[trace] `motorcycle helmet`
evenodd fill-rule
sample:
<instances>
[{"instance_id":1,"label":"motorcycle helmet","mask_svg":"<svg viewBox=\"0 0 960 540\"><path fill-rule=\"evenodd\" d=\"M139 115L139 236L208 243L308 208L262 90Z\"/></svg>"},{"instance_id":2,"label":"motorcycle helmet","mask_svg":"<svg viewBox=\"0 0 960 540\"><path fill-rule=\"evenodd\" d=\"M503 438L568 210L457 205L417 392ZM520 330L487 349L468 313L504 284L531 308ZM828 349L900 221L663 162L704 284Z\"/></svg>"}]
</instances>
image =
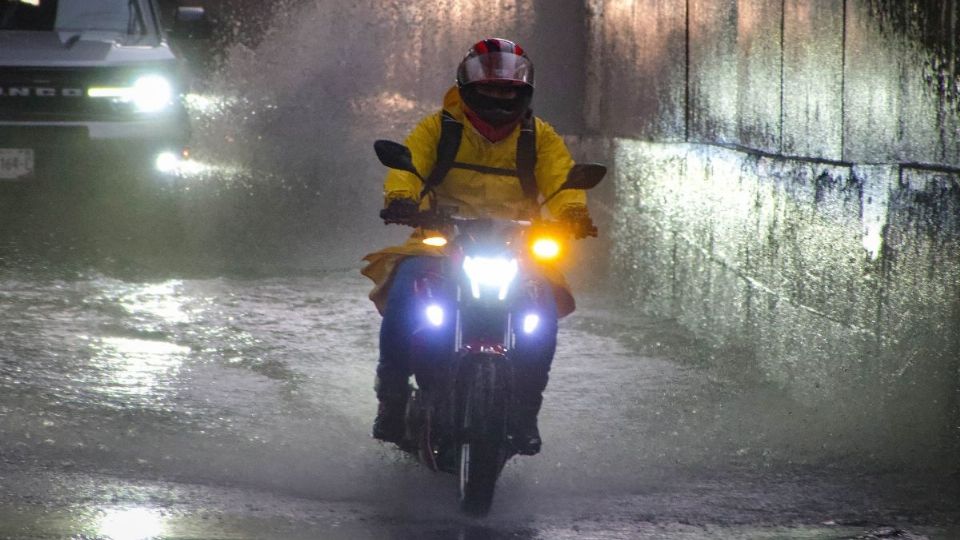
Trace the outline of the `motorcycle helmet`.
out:
<instances>
[{"instance_id":1,"label":"motorcycle helmet","mask_svg":"<svg viewBox=\"0 0 960 540\"><path fill-rule=\"evenodd\" d=\"M520 46L509 40L497 38L488 38L474 44L460 63L457 70L457 83L464 103L482 120L495 127L505 126L518 120L527 110L532 100L534 85L534 72L533 65L526 53ZM507 98L495 97L477 90L483 85L498 86L506 86L515 89L513 97Z\"/></svg>"}]
</instances>

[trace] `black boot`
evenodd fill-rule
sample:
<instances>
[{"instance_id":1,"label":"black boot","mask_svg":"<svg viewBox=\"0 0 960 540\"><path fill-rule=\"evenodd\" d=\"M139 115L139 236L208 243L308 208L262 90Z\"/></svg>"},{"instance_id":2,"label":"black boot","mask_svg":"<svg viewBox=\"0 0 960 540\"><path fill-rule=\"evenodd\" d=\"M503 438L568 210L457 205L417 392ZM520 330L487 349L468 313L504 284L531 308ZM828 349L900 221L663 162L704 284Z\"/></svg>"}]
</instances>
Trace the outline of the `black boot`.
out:
<instances>
[{"instance_id":1,"label":"black boot","mask_svg":"<svg viewBox=\"0 0 960 540\"><path fill-rule=\"evenodd\" d=\"M512 445L519 454L531 456L540 453L542 441L536 420L543 401L543 392L547 385L550 362L529 362L522 368L516 370L515 375L514 406L509 433L512 440Z\"/></svg>"},{"instance_id":2,"label":"black boot","mask_svg":"<svg viewBox=\"0 0 960 540\"><path fill-rule=\"evenodd\" d=\"M541 449L542 443L537 423L537 418L540 407L539 403L535 404L529 403L522 403L517 405L514 411L511 433L512 443L515 449L519 454L531 456L539 453Z\"/></svg>"},{"instance_id":3,"label":"black boot","mask_svg":"<svg viewBox=\"0 0 960 540\"><path fill-rule=\"evenodd\" d=\"M397 381L391 381L386 385L384 380L378 377L376 387L379 403L376 417L373 425L372 434L374 438L385 442L400 443L405 435L405 417L407 400L409 393L407 380Z\"/></svg>"},{"instance_id":4,"label":"black boot","mask_svg":"<svg viewBox=\"0 0 960 540\"><path fill-rule=\"evenodd\" d=\"M382 400L379 404L377 414L373 426L372 434L374 438L385 442L398 443L402 441L405 430L404 418L405 414L406 403L396 400Z\"/></svg>"}]
</instances>

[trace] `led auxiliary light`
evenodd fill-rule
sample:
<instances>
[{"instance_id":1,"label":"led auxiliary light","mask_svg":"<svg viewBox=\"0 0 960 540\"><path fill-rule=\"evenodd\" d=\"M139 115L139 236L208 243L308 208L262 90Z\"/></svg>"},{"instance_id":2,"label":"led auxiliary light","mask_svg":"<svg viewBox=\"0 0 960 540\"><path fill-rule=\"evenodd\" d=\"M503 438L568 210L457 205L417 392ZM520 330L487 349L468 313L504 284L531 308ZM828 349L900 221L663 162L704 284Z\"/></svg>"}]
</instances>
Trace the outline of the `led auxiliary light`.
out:
<instances>
[{"instance_id":1,"label":"led auxiliary light","mask_svg":"<svg viewBox=\"0 0 960 540\"><path fill-rule=\"evenodd\" d=\"M523 324L523 329L524 333L529 334L533 333L538 328L540 321L540 317L536 314L529 314L524 317Z\"/></svg>"},{"instance_id":2,"label":"led auxiliary light","mask_svg":"<svg viewBox=\"0 0 960 540\"><path fill-rule=\"evenodd\" d=\"M151 113L160 111L171 105L174 95L172 85L165 77L158 75L148 75L138 78L130 87L92 87L87 91L90 98L111 98L127 103L133 103L139 112Z\"/></svg>"},{"instance_id":3,"label":"led auxiliary light","mask_svg":"<svg viewBox=\"0 0 960 540\"><path fill-rule=\"evenodd\" d=\"M558 257L560 252L560 243L554 239L544 237L535 240L532 245L532 250L535 257L541 260L552 260Z\"/></svg>"},{"instance_id":4,"label":"led auxiliary light","mask_svg":"<svg viewBox=\"0 0 960 540\"><path fill-rule=\"evenodd\" d=\"M426 311L426 315L429 322L434 326L439 327L443 325L444 319L444 310L439 306L434 304L427 307Z\"/></svg>"}]
</instances>

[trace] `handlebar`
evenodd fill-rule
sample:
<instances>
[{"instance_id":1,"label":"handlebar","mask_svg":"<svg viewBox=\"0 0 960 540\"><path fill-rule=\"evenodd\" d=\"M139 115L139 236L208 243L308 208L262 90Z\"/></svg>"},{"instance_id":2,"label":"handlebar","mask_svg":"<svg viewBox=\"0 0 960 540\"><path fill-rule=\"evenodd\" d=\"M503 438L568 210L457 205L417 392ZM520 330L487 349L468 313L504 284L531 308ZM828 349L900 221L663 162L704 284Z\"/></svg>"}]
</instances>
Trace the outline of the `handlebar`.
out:
<instances>
[{"instance_id":1,"label":"handlebar","mask_svg":"<svg viewBox=\"0 0 960 540\"><path fill-rule=\"evenodd\" d=\"M553 220L513 220L489 218L465 218L442 212L428 211L423 211L401 219L385 217L381 211L381 216L385 224L396 224L436 230L467 226L474 224L478 225L482 223L491 224L498 222L507 223L520 228L527 228L537 225L555 228L562 228L573 234L574 230L570 223ZM598 237L597 227L593 226L590 231L585 231L585 236L592 237Z\"/></svg>"},{"instance_id":2,"label":"handlebar","mask_svg":"<svg viewBox=\"0 0 960 540\"><path fill-rule=\"evenodd\" d=\"M385 224L395 224L404 225L412 227L421 227L433 229L440 229L451 226L463 225L473 223L492 223L496 222L507 223L519 226L526 227L532 226L535 222L532 220L514 220L490 218L468 218L431 211L426 211L418 212L408 217L402 218L393 218L387 217L382 210L380 216L383 220ZM538 220L537 223L546 223L559 224L559 222L553 222L545 220Z\"/></svg>"}]
</instances>

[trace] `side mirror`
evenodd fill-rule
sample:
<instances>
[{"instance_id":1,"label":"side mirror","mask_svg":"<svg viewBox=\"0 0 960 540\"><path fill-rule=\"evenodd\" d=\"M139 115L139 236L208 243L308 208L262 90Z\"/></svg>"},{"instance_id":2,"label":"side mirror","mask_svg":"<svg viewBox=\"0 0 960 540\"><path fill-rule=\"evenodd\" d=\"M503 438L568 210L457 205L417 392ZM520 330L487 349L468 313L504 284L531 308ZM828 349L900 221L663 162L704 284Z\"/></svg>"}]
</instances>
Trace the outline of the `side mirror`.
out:
<instances>
[{"instance_id":1,"label":"side mirror","mask_svg":"<svg viewBox=\"0 0 960 540\"><path fill-rule=\"evenodd\" d=\"M605 165L593 163L586 163L582 164L576 164L569 170L567 180L554 192L544 199L540 206L544 205L555 196L562 191L572 189L578 189L585 190L594 188L601 182L608 170Z\"/></svg>"},{"instance_id":2,"label":"side mirror","mask_svg":"<svg viewBox=\"0 0 960 540\"><path fill-rule=\"evenodd\" d=\"M569 172L567 179L561 187L560 190L571 189L576 189L587 190L596 187L603 179L607 171L606 166L595 163L575 164Z\"/></svg>"},{"instance_id":3,"label":"side mirror","mask_svg":"<svg viewBox=\"0 0 960 540\"><path fill-rule=\"evenodd\" d=\"M207 39L211 37L212 33L212 27L203 7L178 7L175 14L174 23L171 33L173 37L179 38L196 39Z\"/></svg>"},{"instance_id":4,"label":"side mirror","mask_svg":"<svg viewBox=\"0 0 960 540\"><path fill-rule=\"evenodd\" d=\"M377 140L374 144L375 151L380 162L384 165L390 168L410 172L415 175L423 181L423 178L416 169L412 161L412 156L409 148L399 143L387 140Z\"/></svg>"}]
</instances>

